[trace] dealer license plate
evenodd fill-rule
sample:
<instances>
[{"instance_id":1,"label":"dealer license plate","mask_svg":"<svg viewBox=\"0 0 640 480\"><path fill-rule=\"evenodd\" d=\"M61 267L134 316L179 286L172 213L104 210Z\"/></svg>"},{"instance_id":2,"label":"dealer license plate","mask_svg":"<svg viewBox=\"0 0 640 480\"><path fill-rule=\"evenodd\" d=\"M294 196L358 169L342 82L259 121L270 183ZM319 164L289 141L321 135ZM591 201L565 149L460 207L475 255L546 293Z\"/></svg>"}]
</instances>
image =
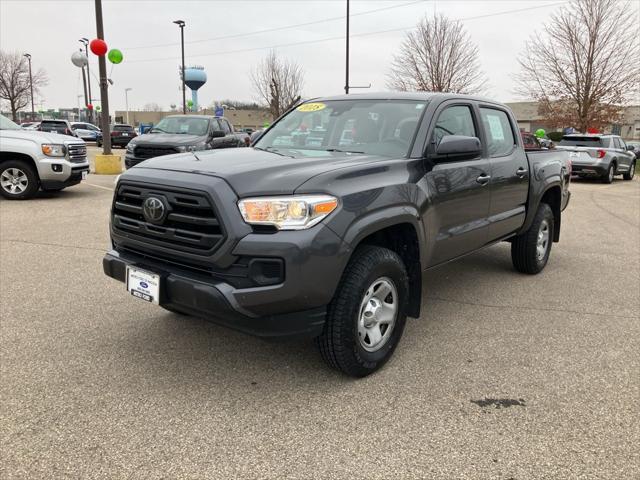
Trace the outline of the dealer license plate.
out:
<instances>
[{"instance_id":1,"label":"dealer license plate","mask_svg":"<svg viewBox=\"0 0 640 480\"><path fill-rule=\"evenodd\" d=\"M130 135L127 133L122 133L123 138L124 137L128 137Z\"/></svg>"},{"instance_id":2,"label":"dealer license plate","mask_svg":"<svg viewBox=\"0 0 640 480\"><path fill-rule=\"evenodd\" d=\"M160 288L160 276L156 274L132 267L127 267L126 277L127 279L126 286L131 295L138 298L154 304L159 304Z\"/></svg>"},{"instance_id":3,"label":"dealer license plate","mask_svg":"<svg viewBox=\"0 0 640 480\"><path fill-rule=\"evenodd\" d=\"M88 171L82 171L82 180L86 180L88 176Z\"/></svg>"}]
</instances>

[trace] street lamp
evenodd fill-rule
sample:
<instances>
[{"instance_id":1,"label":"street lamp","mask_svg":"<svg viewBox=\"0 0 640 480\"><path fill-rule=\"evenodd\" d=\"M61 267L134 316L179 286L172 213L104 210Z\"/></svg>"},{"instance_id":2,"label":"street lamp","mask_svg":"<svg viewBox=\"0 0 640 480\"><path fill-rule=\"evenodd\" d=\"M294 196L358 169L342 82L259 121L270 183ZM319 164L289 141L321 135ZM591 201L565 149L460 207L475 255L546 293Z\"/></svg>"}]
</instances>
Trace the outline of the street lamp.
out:
<instances>
[{"instance_id":1,"label":"street lamp","mask_svg":"<svg viewBox=\"0 0 640 480\"><path fill-rule=\"evenodd\" d=\"M350 4L349 0L346 0L346 57L345 80L345 87L344 85L345 94L349 94L349 36L350 8Z\"/></svg>"},{"instance_id":2,"label":"street lamp","mask_svg":"<svg viewBox=\"0 0 640 480\"><path fill-rule=\"evenodd\" d=\"M87 66L86 64L87 72L87 82L88 94L88 98L91 99L90 73L89 64L88 47L89 43L89 39L88 39L84 37L80 39L79 38L79 42L84 45L85 49L85 53L87 60ZM93 123L93 113L90 109L89 114L91 123Z\"/></svg>"},{"instance_id":3,"label":"street lamp","mask_svg":"<svg viewBox=\"0 0 640 480\"><path fill-rule=\"evenodd\" d=\"M177 20L172 22L179 26L181 34L181 57L182 61L181 66L182 86L183 106L183 114L186 114L186 104L185 81L185 71L184 48L184 32L185 22L182 20Z\"/></svg>"},{"instance_id":4,"label":"street lamp","mask_svg":"<svg viewBox=\"0 0 640 480\"><path fill-rule=\"evenodd\" d=\"M129 124L129 116L128 97L128 92L132 90L132 88L126 88L124 89L125 93L125 97L126 111L126 123Z\"/></svg>"},{"instance_id":5,"label":"street lamp","mask_svg":"<svg viewBox=\"0 0 640 480\"><path fill-rule=\"evenodd\" d=\"M31 60L31 56L28 52L23 55L28 59L29 69L30 88L31 106L32 106L31 111L31 120L32 122L35 118L35 110L34 105L33 88L32 73Z\"/></svg>"}]
</instances>

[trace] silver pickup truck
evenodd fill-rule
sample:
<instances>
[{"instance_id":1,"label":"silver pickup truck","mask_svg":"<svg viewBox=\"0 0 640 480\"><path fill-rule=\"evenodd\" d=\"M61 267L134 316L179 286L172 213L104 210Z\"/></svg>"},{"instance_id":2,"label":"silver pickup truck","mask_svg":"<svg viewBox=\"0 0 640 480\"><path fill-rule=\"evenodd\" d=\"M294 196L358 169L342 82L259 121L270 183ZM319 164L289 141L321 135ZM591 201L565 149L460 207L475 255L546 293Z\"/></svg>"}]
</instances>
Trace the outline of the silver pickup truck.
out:
<instances>
[{"instance_id":1,"label":"silver pickup truck","mask_svg":"<svg viewBox=\"0 0 640 480\"><path fill-rule=\"evenodd\" d=\"M45 191L58 191L81 182L89 172L86 145L83 140L73 137L54 133L26 130L0 114L0 195L8 199L27 199L32 197L41 189Z\"/></svg>"},{"instance_id":2,"label":"silver pickup truck","mask_svg":"<svg viewBox=\"0 0 640 480\"><path fill-rule=\"evenodd\" d=\"M635 173L635 165L636 161L632 146L627 146L619 136L615 135L573 134L563 136L557 148L571 151L572 169L572 174L581 177L599 178L605 183L612 183L615 175L622 174L625 180L632 180Z\"/></svg>"}]
</instances>

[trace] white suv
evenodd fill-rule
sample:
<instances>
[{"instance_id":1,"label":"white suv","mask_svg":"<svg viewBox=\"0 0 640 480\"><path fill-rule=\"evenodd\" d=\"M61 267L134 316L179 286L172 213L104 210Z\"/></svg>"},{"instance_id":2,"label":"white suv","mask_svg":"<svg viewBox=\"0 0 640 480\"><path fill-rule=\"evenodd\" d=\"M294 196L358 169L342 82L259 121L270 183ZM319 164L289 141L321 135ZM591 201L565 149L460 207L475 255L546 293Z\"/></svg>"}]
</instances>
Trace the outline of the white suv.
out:
<instances>
[{"instance_id":1,"label":"white suv","mask_svg":"<svg viewBox=\"0 0 640 480\"><path fill-rule=\"evenodd\" d=\"M8 199L26 199L34 196L40 188L46 191L57 191L81 182L89 172L89 164L86 154L86 144L81 140L70 136L24 129L0 114L0 195Z\"/></svg>"}]
</instances>

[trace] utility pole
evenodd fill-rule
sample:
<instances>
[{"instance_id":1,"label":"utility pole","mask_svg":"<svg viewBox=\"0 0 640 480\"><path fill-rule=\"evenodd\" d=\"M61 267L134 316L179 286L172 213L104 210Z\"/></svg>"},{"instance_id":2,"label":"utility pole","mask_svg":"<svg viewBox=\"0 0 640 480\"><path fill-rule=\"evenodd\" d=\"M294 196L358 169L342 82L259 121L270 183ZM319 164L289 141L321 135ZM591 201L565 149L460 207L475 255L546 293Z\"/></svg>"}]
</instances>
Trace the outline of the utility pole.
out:
<instances>
[{"instance_id":1,"label":"utility pole","mask_svg":"<svg viewBox=\"0 0 640 480\"><path fill-rule=\"evenodd\" d=\"M27 53L23 55L28 59L29 69L30 87L31 107L31 121L34 121L35 119L34 99L33 94L32 67L31 64L31 54Z\"/></svg>"},{"instance_id":2,"label":"utility pole","mask_svg":"<svg viewBox=\"0 0 640 480\"><path fill-rule=\"evenodd\" d=\"M89 102L87 95L87 89L85 71L84 65L81 69L82 71L83 88L84 92L84 97L85 109Z\"/></svg>"},{"instance_id":3,"label":"utility pole","mask_svg":"<svg viewBox=\"0 0 640 480\"><path fill-rule=\"evenodd\" d=\"M101 127L103 134L103 155L111 155L111 141L109 119L108 86L106 67L106 60L104 55L98 56L99 64L99 79L101 103ZM97 31L97 38L104 40L104 35L102 9L102 4L101 0L95 0L96 27Z\"/></svg>"},{"instance_id":4,"label":"utility pole","mask_svg":"<svg viewBox=\"0 0 640 480\"><path fill-rule=\"evenodd\" d=\"M346 0L346 58L345 81L345 87L344 85L345 94L349 94L349 38L350 16L350 1Z\"/></svg>"},{"instance_id":5,"label":"utility pole","mask_svg":"<svg viewBox=\"0 0 640 480\"><path fill-rule=\"evenodd\" d=\"M173 23L179 26L181 34L181 66L182 86L183 108L183 114L186 114L186 107L185 72L185 68L184 45L184 32L185 22L182 20L177 20L173 22Z\"/></svg>"},{"instance_id":6,"label":"utility pole","mask_svg":"<svg viewBox=\"0 0 640 480\"><path fill-rule=\"evenodd\" d=\"M132 88L125 88L125 95L126 113L126 123L129 124L129 115L128 96L128 92L132 90Z\"/></svg>"},{"instance_id":7,"label":"utility pole","mask_svg":"<svg viewBox=\"0 0 640 480\"><path fill-rule=\"evenodd\" d=\"M90 77L91 79L90 73L88 49L89 40L83 37L78 41L84 45L85 49L85 53L87 60L87 66L86 64L87 72L87 84L89 103L92 103L92 98L90 82L91 83ZM93 123L93 110L89 110L90 123Z\"/></svg>"}]
</instances>

